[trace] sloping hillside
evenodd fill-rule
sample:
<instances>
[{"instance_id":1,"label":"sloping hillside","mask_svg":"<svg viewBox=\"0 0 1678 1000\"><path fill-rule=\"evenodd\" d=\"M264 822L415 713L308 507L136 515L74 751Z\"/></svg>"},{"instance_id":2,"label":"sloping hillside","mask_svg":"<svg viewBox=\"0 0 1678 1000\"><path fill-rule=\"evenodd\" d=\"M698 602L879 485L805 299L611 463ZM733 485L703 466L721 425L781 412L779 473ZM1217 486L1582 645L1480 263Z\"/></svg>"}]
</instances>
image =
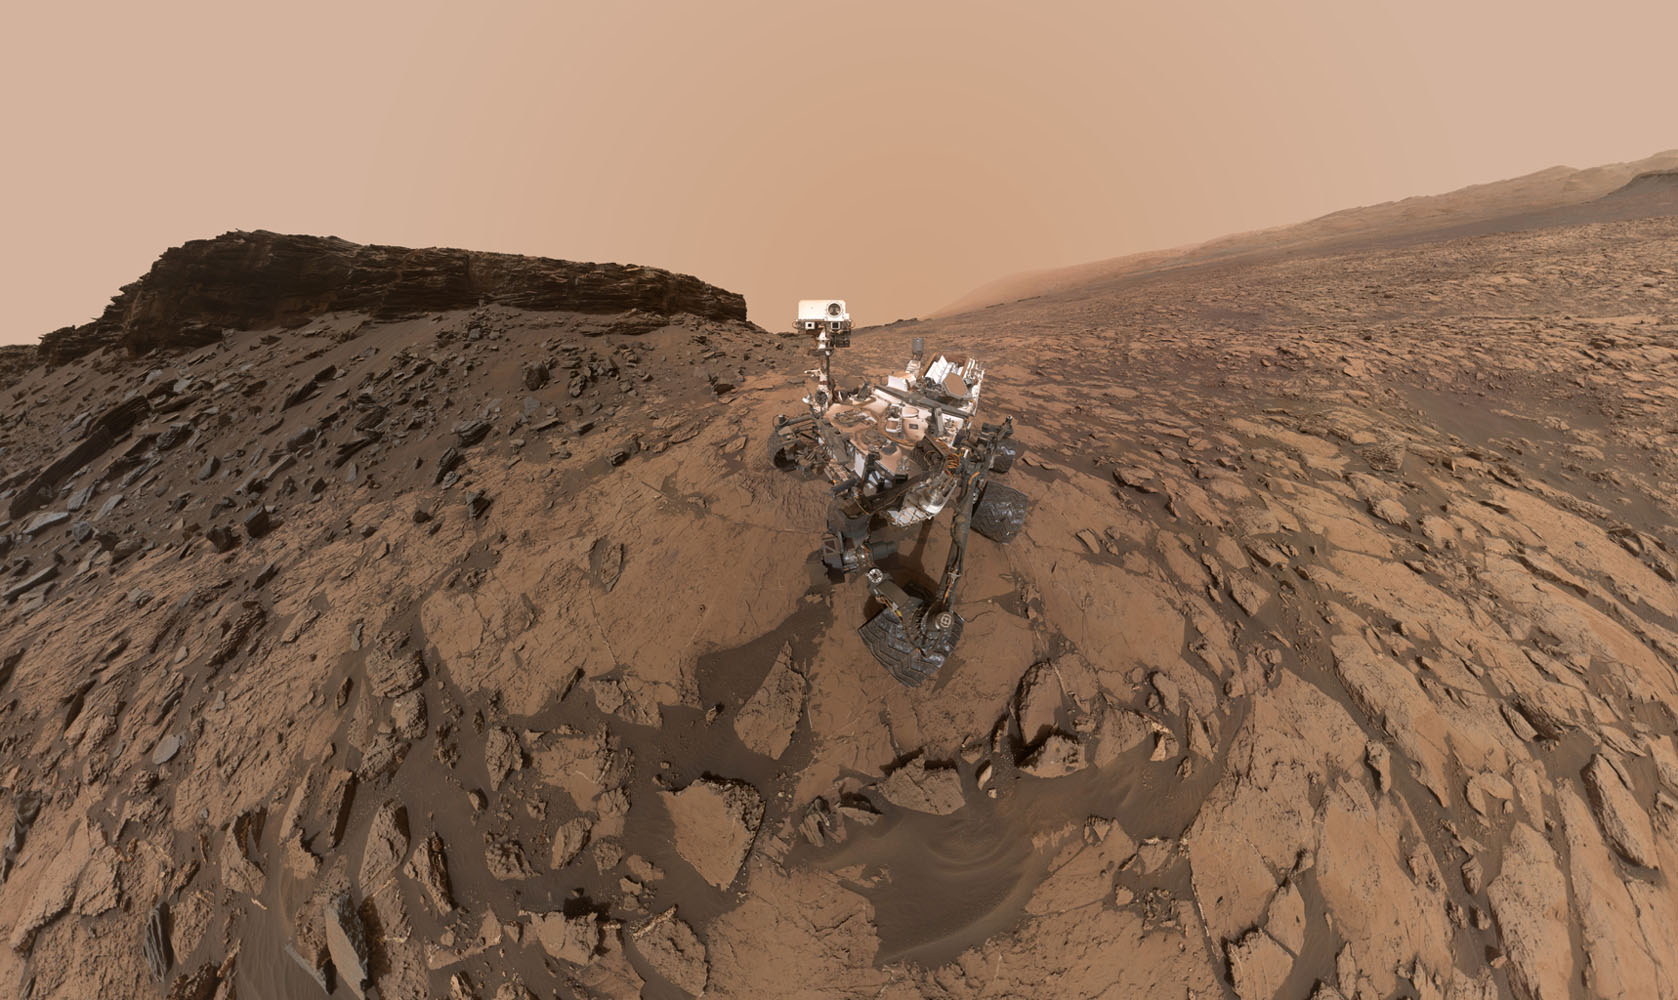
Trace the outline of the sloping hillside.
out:
<instances>
[{"instance_id":1,"label":"sloping hillside","mask_svg":"<svg viewBox=\"0 0 1678 1000\"><path fill-rule=\"evenodd\" d=\"M1643 203L1634 207L1606 198L1641 175L1678 168L1678 150L1668 150L1637 161L1580 169L1558 166L1513 179L1470 186L1444 194L1416 197L1335 212L1298 224L1225 236L1205 243L1008 276L985 284L935 314L946 316L1109 279L1271 253L1329 251L1369 245L1433 241L1458 236L1678 213L1678 202L1661 191L1658 206L1645 203L1652 190L1638 188ZM1586 207L1601 198L1605 204Z\"/></svg>"}]
</instances>

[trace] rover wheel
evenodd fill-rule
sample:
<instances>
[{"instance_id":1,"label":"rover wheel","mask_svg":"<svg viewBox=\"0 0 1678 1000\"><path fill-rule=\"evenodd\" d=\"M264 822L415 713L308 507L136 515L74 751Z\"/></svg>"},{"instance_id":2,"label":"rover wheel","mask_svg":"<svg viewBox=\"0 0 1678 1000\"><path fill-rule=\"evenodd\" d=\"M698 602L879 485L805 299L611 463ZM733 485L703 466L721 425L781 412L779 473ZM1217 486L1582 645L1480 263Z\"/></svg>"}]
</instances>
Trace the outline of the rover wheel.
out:
<instances>
[{"instance_id":1,"label":"rover wheel","mask_svg":"<svg viewBox=\"0 0 1678 1000\"><path fill-rule=\"evenodd\" d=\"M987 484L972 517L972 529L987 538L1002 543L1010 542L1023 528L1029 509L1029 501L1023 493L1008 486L992 482Z\"/></svg>"},{"instance_id":2,"label":"rover wheel","mask_svg":"<svg viewBox=\"0 0 1678 1000\"><path fill-rule=\"evenodd\" d=\"M1002 441L997 444L992 456L990 471L997 474L1003 474L1009 471L1014 463L1024 451L1024 444L1010 438Z\"/></svg>"},{"instance_id":3,"label":"rover wheel","mask_svg":"<svg viewBox=\"0 0 1678 1000\"><path fill-rule=\"evenodd\" d=\"M961 636L965 622L958 614L948 611L949 621L944 628L925 628L921 620L925 602L914 598L912 606L905 609L902 621L889 607L883 607L857 632L870 652L895 679L906 686L915 687L934 675L944 664Z\"/></svg>"}]
</instances>

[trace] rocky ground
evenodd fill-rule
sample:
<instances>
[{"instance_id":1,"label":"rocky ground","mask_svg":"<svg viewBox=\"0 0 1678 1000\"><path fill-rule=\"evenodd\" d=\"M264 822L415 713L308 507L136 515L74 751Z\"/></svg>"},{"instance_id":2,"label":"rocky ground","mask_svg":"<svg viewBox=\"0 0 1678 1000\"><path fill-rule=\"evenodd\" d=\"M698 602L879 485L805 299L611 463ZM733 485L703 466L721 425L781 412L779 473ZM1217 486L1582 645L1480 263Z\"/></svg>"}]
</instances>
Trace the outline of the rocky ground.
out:
<instances>
[{"instance_id":1,"label":"rocky ground","mask_svg":"<svg viewBox=\"0 0 1678 1000\"><path fill-rule=\"evenodd\" d=\"M898 368L910 341L988 361L987 409L1012 415L1029 452L1006 479L1034 501L1027 529L1007 547L975 538L961 597L964 643L933 685L903 689L861 647L867 588L820 571L826 487L772 470L762 449L773 415L796 410L805 346L722 314L496 302L412 316L339 309L136 356L108 329L76 361L28 370L0 394L4 568L0 626L0 764L4 769L0 981L21 997L698 996L1421 998L1678 997L1678 675L1678 253L1678 216L1206 266L1108 282L932 322L859 332L840 376ZM899 569L942 566L943 526L904 539Z\"/></svg>"}]
</instances>

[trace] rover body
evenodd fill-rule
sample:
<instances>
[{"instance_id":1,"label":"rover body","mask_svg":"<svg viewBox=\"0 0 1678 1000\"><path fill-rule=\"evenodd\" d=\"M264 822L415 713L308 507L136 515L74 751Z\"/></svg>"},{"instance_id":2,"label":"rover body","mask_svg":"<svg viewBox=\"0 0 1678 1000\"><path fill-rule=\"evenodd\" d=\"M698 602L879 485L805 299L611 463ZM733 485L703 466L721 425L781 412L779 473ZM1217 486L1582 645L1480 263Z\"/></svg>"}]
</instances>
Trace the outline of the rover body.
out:
<instances>
[{"instance_id":1,"label":"rover body","mask_svg":"<svg viewBox=\"0 0 1678 1000\"><path fill-rule=\"evenodd\" d=\"M769 444L775 465L826 477L833 493L821 558L833 574L863 573L878 608L858 630L867 648L900 682L916 686L942 667L960 638L964 622L953 606L970 535L974 531L1001 543L1011 540L1023 525L1028 506L1024 494L990 479L1007 471L1019 453L1011 418L995 424L981 422L978 413L986 373L975 358L955 363L942 356L927 364L922 339L916 338L903 371L847 388L837 385L832 372L832 355L850 344L851 322L844 299L800 301L796 330L812 336L819 366L809 371L804 413L778 417ZM951 509L951 548L935 590L893 580L880 563L895 554L896 542L874 534L931 520Z\"/></svg>"}]
</instances>

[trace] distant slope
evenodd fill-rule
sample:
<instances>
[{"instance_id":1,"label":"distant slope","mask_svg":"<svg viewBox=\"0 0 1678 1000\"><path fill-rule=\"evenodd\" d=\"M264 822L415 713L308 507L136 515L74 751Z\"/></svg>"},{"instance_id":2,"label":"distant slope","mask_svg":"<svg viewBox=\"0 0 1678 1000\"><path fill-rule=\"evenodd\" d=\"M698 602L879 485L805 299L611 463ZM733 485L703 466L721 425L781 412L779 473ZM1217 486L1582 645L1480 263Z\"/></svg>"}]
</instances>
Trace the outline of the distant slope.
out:
<instances>
[{"instance_id":1,"label":"distant slope","mask_svg":"<svg viewBox=\"0 0 1678 1000\"><path fill-rule=\"evenodd\" d=\"M1250 253L1337 246L1374 239L1410 239L1429 234L1451 235L1457 230L1482 232L1591 221L1577 212L1551 218L1547 215L1613 197L1613 201L1602 206L1607 218L1626 218L1630 214L1678 211L1678 150L1668 150L1638 161L1580 169L1557 166L1512 179L1470 186L1444 194L1415 197L1335 212L1302 223L1229 235L1199 244L1116 257L1067 267L1023 272L986 283L932 315L944 316L1071 288L1099 280L1224 259Z\"/></svg>"}]
</instances>

